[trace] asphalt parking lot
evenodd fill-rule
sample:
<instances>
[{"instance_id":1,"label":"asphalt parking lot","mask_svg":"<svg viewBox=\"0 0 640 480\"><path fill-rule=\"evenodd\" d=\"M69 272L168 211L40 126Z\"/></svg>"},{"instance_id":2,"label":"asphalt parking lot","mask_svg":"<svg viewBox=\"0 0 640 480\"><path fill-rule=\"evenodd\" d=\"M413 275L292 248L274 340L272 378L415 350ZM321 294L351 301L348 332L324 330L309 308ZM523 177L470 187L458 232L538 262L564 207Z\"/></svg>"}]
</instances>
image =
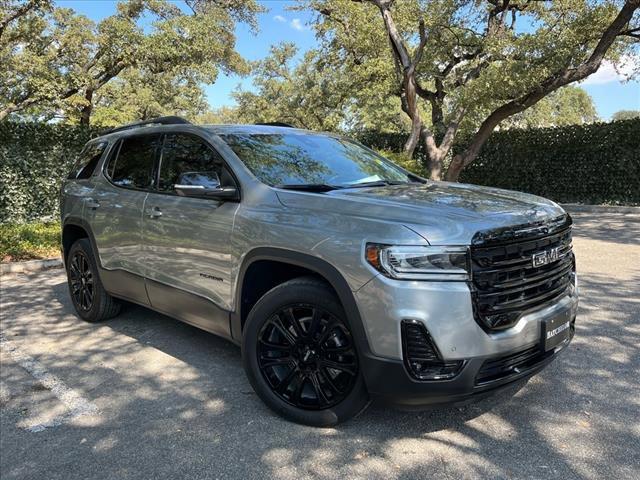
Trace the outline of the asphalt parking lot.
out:
<instances>
[{"instance_id":1,"label":"asphalt parking lot","mask_svg":"<svg viewBox=\"0 0 640 480\"><path fill-rule=\"evenodd\" d=\"M640 214L575 214L574 240L582 298L574 342L552 365L527 383L470 406L419 412L399 412L376 404L355 420L328 430L290 424L271 413L253 392L244 375L238 348L216 337L140 307L131 307L113 321L95 325L83 323L73 314L62 270L1 277L0 472L1 479L230 478L236 479L423 478L640 478Z\"/></svg>"}]
</instances>

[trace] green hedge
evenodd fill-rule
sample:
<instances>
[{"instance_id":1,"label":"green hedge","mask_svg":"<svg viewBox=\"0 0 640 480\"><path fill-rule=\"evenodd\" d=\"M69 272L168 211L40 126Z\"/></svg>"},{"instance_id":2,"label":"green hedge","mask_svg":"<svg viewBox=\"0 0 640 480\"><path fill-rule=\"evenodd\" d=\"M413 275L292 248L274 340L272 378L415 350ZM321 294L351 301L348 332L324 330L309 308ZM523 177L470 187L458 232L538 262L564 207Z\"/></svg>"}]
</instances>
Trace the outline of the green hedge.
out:
<instances>
[{"instance_id":1,"label":"green hedge","mask_svg":"<svg viewBox=\"0 0 640 480\"><path fill-rule=\"evenodd\" d=\"M59 189L62 180L69 171L77 155L91 136L96 134L96 130L84 127L41 123L22 123L0 122L0 204L0 222L24 222L43 218L56 216L58 212Z\"/></svg>"},{"instance_id":2,"label":"green hedge","mask_svg":"<svg viewBox=\"0 0 640 480\"><path fill-rule=\"evenodd\" d=\"M462 172L461 181L524 191L544 196L560 202L623 204L640 204L640 118L618 122L533 130L512 130L493 133L477 160ZM57 216L59 186L81 148L99 130L84 127L55 124L0 122L0 222L23 222ZM377 149L393 152L400 152L407 135L370 132L365 132L358 135L360 141ZM416 153L417 159L424 162L425 154L421 144Z\"/></svg>"},{"instance_id":3,"label":"green hedge","mask_svg":"<svg viewBox=\"0 0 640 480\"><path fill-rule=\"evenodd\" d=\"M640 118L623 121L530 130L510 130L494 133L484 146L478 158L462 172L460 180L464 182L522 191L536 194L561 202L571 202L595 204L640 204ZM400 151L407 136L402 134L381 134L367 131L359 139L364 143L380 150ZM416 153L417 158L424 161L425 153L421 144ZM454 152L460 150L460 143L453 147Z\"/></svg>"}]
</instances>

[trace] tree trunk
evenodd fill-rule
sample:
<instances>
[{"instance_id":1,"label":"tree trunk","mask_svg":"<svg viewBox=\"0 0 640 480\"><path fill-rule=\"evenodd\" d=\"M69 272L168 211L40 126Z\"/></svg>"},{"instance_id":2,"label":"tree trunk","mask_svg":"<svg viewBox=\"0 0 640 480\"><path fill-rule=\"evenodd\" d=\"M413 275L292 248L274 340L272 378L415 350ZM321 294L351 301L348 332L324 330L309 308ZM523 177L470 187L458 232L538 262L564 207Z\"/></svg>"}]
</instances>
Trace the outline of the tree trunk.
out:
<instances>
[{"instance_id":1,"label":"tree trunk","mask_svg":"<svg viewBox=\"0 0 640 480\"><path fill-rule=\"evenodd\" d=\"M447 170L445 178L447 181L455 182L459 180L459 176L465 165L465 158L462 154L458 154L453 157L452 161Z\"/></svg>"},{"instance_id":2,"label":"tree trunk","mask_svg":"<svg viewBox=\"0 0 640 480\"><path fill-rule=\"evenodd\" d=\"M410 134L404 146L403 150L405 154L408 158L413 158L414 153L420 138L421 126L422 128L421 122L414 119L412 119L412 126Z\"/></svg>"},{"instance_id":3,"label":"tree trunk","mask_svg":"<svg viewBox=\"0 0 640 480\"><path fill-rule=\"evenodd\" d=\"M431 180L439 181L442 180L442 172L443 164L442 159L440 155L435 157L429 156L428 165Z\"/></svg>"},{"instance_id":4,"label":"tree trunk","mask_svg":"<svg viewBox=\"0 0 640 480\"><path fill-rule=\"evenodd\" d=\"M92 101L93 97L93 93L94 93L92 89L87 89L85 96L85 100L88 102L81 108L80 125L90 125L90 119L92 111L93 106Z\"/></svg>"},{"instance_id":5,"label":"tree trunk","mask_svg":"<svg viewBox=\"0 0 640 480\"><path fill-rule=\"evenodd\" d=\"M465 167L475 160L484 144L497 125L503 120L532 106L549 94L566 85L583 79L598 70L606 53L619 33L629 22L640 5L640 0L627 0L614 20L605 31L593 51L588 60L577 67L567 68L548 77L544 80L531 91L517 99L511 101L494 110L484 121L474 136L470 144L464 152L455 156L446 173L446 181L458 181L460 173Z\"/></svg>"},{"instance_id":6,"label":"tree trunk","mask_svg":"<svg viewBox=\"0 0 640 480\"><path fill-rule=\"evenodd\" d=\"M422 128L422 121L418 110L417 95L414 74L410 71L405 71L404 86L405 95L406 113L411 119L412 123L410 135L404 146L404 152L409 158L413 157L415 149L420 140Z\"/></svg>"}]
</instances>

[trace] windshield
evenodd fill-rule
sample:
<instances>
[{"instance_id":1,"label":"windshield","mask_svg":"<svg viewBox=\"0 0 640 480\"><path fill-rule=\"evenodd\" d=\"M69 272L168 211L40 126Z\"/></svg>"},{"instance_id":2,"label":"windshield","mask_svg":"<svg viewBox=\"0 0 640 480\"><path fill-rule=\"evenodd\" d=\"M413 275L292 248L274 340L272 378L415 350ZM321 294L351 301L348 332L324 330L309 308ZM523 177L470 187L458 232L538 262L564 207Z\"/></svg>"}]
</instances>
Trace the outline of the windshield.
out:
<instances>
[{"instance_id":1,"label":"windshield","mask_svg":"<svg viewBox=\"0 0 640 480\"><path fill-rule=\"evenodd\" d=\"M404 171L374 152L352 141L323 135L282 133L284 134L232 134L220 135L223 139L259 180L271 186L328 185L339 187L346 187L373 182L405 183L413 180Z\"/></svg>"}]
</instances>

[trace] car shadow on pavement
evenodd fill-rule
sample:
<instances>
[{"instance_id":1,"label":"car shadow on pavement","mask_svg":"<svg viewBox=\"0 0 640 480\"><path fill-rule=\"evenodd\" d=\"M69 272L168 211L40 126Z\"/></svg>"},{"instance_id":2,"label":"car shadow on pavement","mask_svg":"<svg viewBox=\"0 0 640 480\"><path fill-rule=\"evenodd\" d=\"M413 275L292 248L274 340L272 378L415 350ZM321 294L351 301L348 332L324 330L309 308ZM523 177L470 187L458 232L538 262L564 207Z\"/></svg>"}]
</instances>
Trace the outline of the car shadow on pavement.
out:
<instances>
[{"instance_id":1,"label":"car shadow on pavement","mask_svg":"<svg viewBox=\"0 0 640 480\"><path fill-rule=\"evenodd\" d=\"M640 339L637 294L619 297L619 280L591 275L581 279L582 301L574 343L555 362L524 386L520 384L469 406L406 413L375 404L354 420L333 428L317 429L286 422L267 409L253 392L244 375L238 347L217 337L141 307L129 306L120 316L102 324L86 324L75 318L62 274L47 273L28 277L37 287L26 289L24 284L3 286L3 333L51 371L98 404L101 413L96 419L75 421L35 434L18 431L15 436L1 435L3 478L148 478L152 477L231 478L325 478L523 477L568 478L617 476L633 478L638 466L637 400ZM2 413L3 432L14 425L15 415ZM2 380L10 386L19 380L6 375ZM609 302L616 297L614 310ZM2 409L11 408L12 399Z\"/></svg>"}]
</instances>

